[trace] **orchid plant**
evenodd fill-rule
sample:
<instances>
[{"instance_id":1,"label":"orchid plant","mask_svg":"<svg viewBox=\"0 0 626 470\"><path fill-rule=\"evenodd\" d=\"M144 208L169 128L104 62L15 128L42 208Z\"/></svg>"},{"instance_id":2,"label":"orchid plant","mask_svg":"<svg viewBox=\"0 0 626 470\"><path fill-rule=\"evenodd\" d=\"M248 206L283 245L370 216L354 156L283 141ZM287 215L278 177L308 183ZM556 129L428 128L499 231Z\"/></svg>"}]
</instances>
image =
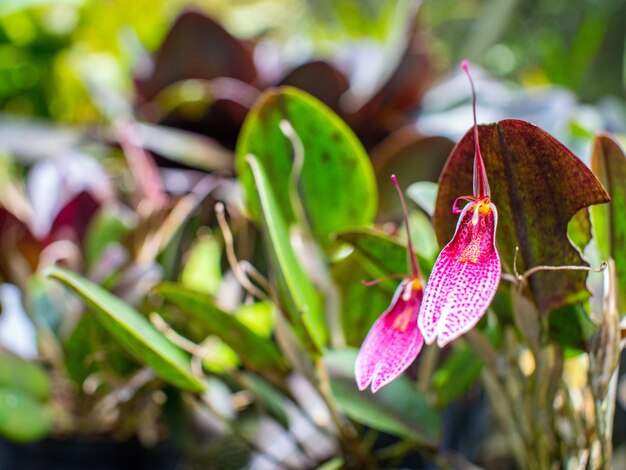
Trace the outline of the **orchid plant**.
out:
<instances>
[{"instance_id":1,"label":"orchid plant","mask_svg":"<svg viewBox=\"0 0 626 470\"><path fill-rule=\"evenodd\" d=\"M421 466L426 459L444 468L470 468L470 462L514 461L520 468L611 468L611 442L624 289L616 279L624 279L624 181L626 158L611 135L598 135L592 157L593 173L559 141L526 121L510 120L478 126L476 114L476 92L467 62L462 63L472 90L473 126L452 149L446 142L424 158L415 157L401 174L407 157L394 132L391 143L368 153L353 130L362 127L304 91L287 86L250 93L234 152L221 153L220 162L184 160L194 170L157 166L172 150L153 134L168 136L191 153L214 155L215 145L194 134L138 122L130 111L113 117L101 143L122 173L111 175L111 194L79 211L71 203L62 209L49 234L39 238L7 208L0 211L6 257L0 265L2 277L19 284L39 337L38 371L53 384L52 391L31 399L50 413L44 427L26 438L83 434L116 435L126 418L142 417L128 426L152 443L170 431L188 456L230 463L223 468L368 468ZM493 414L470 402L497 421L478 439L453 411L485 389ZM437 193L431 197L428 211L406 203L402 189L406 181L431 181L439 175ZM404 213L404 231L383 199L381 182L392 179ZM0 393L18 395L27 387L0 373ZM445 445L461 434L475 454ZM62 318L54 329L40 319L51 310ZM438 246L431 256L422 241L430 237ZM397 286L393 279L406 270L407 250L410 271ZM15 242L15 230L21 230L29 244ZM55 250L72 245L73 258ZM17 416L10 407L0 408L0 415ZM197 14L186 14L179 21L198 21ZM227 41L243 55L242 44ZM0 432L11 437L5 426L0 418ZM179 414L168 421L164 409ZM220 172L232 165L236 173Z\"/></svg>"}]
</instances>

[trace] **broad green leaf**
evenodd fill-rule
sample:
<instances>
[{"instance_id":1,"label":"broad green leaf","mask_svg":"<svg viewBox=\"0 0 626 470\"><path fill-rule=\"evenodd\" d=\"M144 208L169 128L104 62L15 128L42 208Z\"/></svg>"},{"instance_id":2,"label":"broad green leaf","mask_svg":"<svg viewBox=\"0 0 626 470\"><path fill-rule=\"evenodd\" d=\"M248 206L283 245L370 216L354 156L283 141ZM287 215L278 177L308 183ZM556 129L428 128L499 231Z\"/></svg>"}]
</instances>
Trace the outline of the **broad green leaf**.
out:
<instances>
[{"instance_id":1,"label":"broad green leaf","mask_svg":"<svg viewBox=\"0 0 626 470\"><path fill-rule=\"evenodd\" d=\"M591 171L563 145L544 131L524 121L509 119L493 124L480 126L480 143L490 183L492 200L498 210L497 244L504 270L511 272L516 246L520 249L517 266L520 272L538 265L585 265L578 250L570 243L567 233L568 222L578 211L591 205L609 201L609 197ZM439 243L442 247L452 238L458 218L450 212L454 201L458 196L472 195L472 176L474 153L473 131L469 131L459 142L450 156L440 179L438 197L433 220ZM529 293L542 312L585 300L589 295L585 285L586 271L540 271L529 278Z\"/></svg>"},{"instance_id":2,"label":"broad green leaf","mask_svg":"<svg viewBox=\"0 0 626 470\"><path fill-rule=\"evenodd\" d=\"M453 351L437 369L432 377L431 386L435 396L437 407L441 409L458 397L477 381L480 375L484 363L477 352L466 344L462 344Z\"/></svg>"},{"instance_id":3,"label":"broad green leaf","mask_svg":"<svg viewBox=\"0 0 626 470\"><path fill-rule=\"evenodd\" d=\"M626 155L616 140L608 134L599 134L594 140L591 162L591 167L602 183L611 197L611 202L606 205L592 207L593 230L603 259L613 258L616 266L619 290L620 306L622 313L626 308Z\"/></svg>"},{"instance_id":4,"label":"broad green leaf","mask_svg":"<svg viewBox=\"0 0 626 470\"><path fill-rule=\"evenodd\" d=\"M219 309L215 304L210 296L186 288L178 284L172 283L161 283L154 289L157 293L189 315L202 322L207 335L215 335L236 352L241 361L256 369L280 372L286 371L286 366L279 351L270 338L263 337L245 325L236 317Z\"/></svg>"},{"instance_id":5,"label":"broad green leaf","mask_svg":"<svg viewBox=\"0 0 626 470\"><path fill-rule=\"evenodd\" d=\"M348 126L328 108L316 99L301 91L288 87L266 91L259 99L247 117L238 140L236 152L236 168L245 191L247 207L254 218L258 218L260 213L259 198L255 186L258 182L248 167L246 157L251 154L257 157L258 164L266 174L277 203L276 209L289 225L297 220L290 196L291 175L294 151L291 144L280 130L279 123L283 120L288 120L302 141L304 149L304 161L298 184L298 193L314 234L324 246L329 242L328 235L336 231L351 227L367 225L373 221L376 211L377 191L373 169L365 150Z\"/></svg>"},{"instance_id":6,"label":"broad green leaf","mask_svg":"<svg viewBox=\"0 0 626 470\"><path fill-rule=\"evenodd\" d=\"M306 339L309 335L316 348L321 350L326 343L328 335L321 296L312 282L307 276L293 249L286 220L278 209L278 201L286 198L277 198L272 189L275 180L271 181L256 157L249 156L248 161L253 174L256 189L261 206L263 227L272 266L276 276L280 294L296 333L305 344L311 341ZM301 323L306 327L306 332L302 332Z\"/></svg>"},{"instance_id":7,"label":"broad green leaf","mask_svg":"<svg viewBox=\"0 0 626 470\"><path fill-rule=\"evenodd\" d=\"M222 280L221 265L221 256L222 248L219 242L212 236L201 236L191 249L190 253L181 276L181 283L188 288L211 295L216 294Z\"/></svg>"},{"instance_id":8,"label":"broad green leaf","mask_svg":"<svg viewBox=\"0 0 626 470\"><path fill-rule=\"evenodd\" d=\"M106 331L91 311L87 311L79 320L74 330L65 342L64 347L65 351L64 362L69 377L81 386L89 375L98 371L106 371L122 377L129 376L131 372L137 369L137 364L126 355L117 340Z\"/></svg>"},{"instance_id":9,"label":"broad green leaf","mask_svg":"<svg viewBox=\"0 0 626 470\"><path fill-rule=\"evenodd\" d=\"M165 380L183 389L195 392L200 392L205 388L200 380L194 376L191 370L189 356L181 349L171 342L144 317L132 307L99 286L70 271L57 267L53 267L46 272L48 277L58 280L77 294L94 313L104 328L120 342L128 352L141 362L153 368L156 373Z\"/></svg>"},{"instance_id":10,"label":"broad green leaf","mask_svg":"<svg viewBox=\"0 0 626 470\"><path fill-rule=\"evenodd\" d=\"M18 442L32 442L43 438L51 431L53 422L50 413L46 407L28 394L22 391L16 389L0 388L0 434L11 440Z\"/></svg>"},{"instance_id":11,"label":"broad green leaf","mask_svg":"<svg viewBox=\"0 0 626 470\"><path fill-rule=\"evenodd\" d=\"M549 330L548 334L550 339L557 342L562 345L580 350L585 351L587 343L596 329L596 325L591 320L588 313L586 312L583 304L576 304L554 310L549 313Z\"/></svg>"},{"instance_id":12,"label":"broad green leaf","mask_svg":"<svg viewBox=\"0 0 626 470\"><path fill-rule=\"evenodd\" d=\"M440 431L440 422L438 414L430 404L425 396L418 390L405 377L400 377L381 389L375 394L359 391L354 378L354 363L356 356L356 350L346 349L326 352L325 359L331 378L332 393L339 409L353 420L371 427L394 435L434 446L437 442Z\"/></svg>"},{"instance_id":13,"label":"broad green leaf","mask_svg":"<svg viewBox=\"0 0 626 470\"><path fill-rule=\"evenodd\" d=\"M433 216L437 197L438 185L435 183L427 181L421 181L410 185L407 189L407 196L410 198L431 217Z\"/></svg>"},{"instance_id":14,"label":"broad green leaf","mask_svg":"<svg viewBox=\"0 0 626 470\"><path fill-rule=\"evenodd\" d=\"M391 274L404 274L409 272L409 264L407 248L387 234L378 230L372 229L365 229L361 230L354 230L341 232L336 235L337 240L345 242L350 244L381 270L379 276L383 276ZM417 254L420 267L424 276L427 277L432 269L432 264L425 258Z\"/></svg>"},{"instance_id":15,"label":"broad green leaf","mask_svg":"<svg viewBox=\"0 0 626 470\"><path fill-rule=\"evenodd\" d=\"M47 401L50 395L50 385L47 374L42 367L36 364L5 352L0 352L0 388L4 388L22 392L31 396L41 401Z\"/></svg>"},{"instance_id":16,"label":"broad green leaf","mask_svg":"<svg viewBox=\"0 0 626 470\"><path fill-rule=\"evenodd\" d=\"M390 303L395 289L399 281L391 280L369 287L362 284L361 280L368 280L385 275L377 270L373 270L370 263L359 253L353 253L334 265L332 269L332 277L339 289L340 295L340 301L341 323L344 336L347 345L356 347L360 346L375 320L387 309ZM369 271L366 267L370 267Z\"/></svg>"}]
</instances>

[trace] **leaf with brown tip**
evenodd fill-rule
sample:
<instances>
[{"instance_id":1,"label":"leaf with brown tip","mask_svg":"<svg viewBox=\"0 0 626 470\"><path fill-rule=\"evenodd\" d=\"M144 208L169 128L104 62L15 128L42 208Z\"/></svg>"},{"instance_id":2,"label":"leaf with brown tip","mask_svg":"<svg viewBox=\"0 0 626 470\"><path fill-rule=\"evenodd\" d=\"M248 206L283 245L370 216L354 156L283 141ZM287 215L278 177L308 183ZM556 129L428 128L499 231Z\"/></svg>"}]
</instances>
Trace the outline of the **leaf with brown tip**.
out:
<instances>
[{"instance_id":1,"label":"leaf with brown tip","mask_svg":"<svg viewBox=\"0 0 626 470\"><path fill-rule=\"evenodd\" d=\"M580 210L591 205L608 202L610 198L598 180L588 168L562 144L543 130L525 121L510 119L493 124L479 126L480 144L491 187L492 200L498 209L497 245L505 270L511 272L516 245L520 248L517 266L519 272L541 265L559 266L568 265L586 265L578 251L570 242L567 235L568 222ZM438 197L434 217L434 225L440 245L447 243L453 235L457 218L450 210L456 197L472 194L472 175L474 151L474 133L470 130L454 148L440 177ZM529 293L542 312L586 299L589 294L585 286L587 272L569 270L565 271L538 272L529 278Z\"/></svg>"}]
</instances>

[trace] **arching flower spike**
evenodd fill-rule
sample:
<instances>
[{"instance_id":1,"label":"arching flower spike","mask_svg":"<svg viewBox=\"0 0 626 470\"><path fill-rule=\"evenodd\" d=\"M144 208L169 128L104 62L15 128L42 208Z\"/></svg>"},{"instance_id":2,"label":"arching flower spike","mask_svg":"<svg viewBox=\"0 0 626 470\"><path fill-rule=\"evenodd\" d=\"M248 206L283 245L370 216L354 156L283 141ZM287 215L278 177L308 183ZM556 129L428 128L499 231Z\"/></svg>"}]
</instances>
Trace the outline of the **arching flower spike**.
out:
<instances>
[{"instance_id":1,"label":"arching flower spike","mask_svg":"<svg viewBox=\"0 0 626 470\"><path fill-rule=\"evenodd\" d=\"M394 174L392 180L400 196L404 213L408 242L408 252L412 270L412 274L402 281L395 293L390 306L374 323L360 349L357 358L355 366L355 377L360 390L365 390L371 383L371 391L375 392L398 377L405 370L409 367L421 350L424 340L417 325L417 318L423 294L422 286L423 282L410 237L406 204Z\"/></svg>"},{"instance_id":2,"label":"arching flower spike","mask_svg":"<svg viewBox=\"0 0 626 470\"><path fill-rule=\"evenodd\" d=\"M455 233L451 241L444 247L435 263L426 288L418 320L419 327L427 345L436 341L438 346L442 347L468 331L476 325L488 308L496 292L501 276L501 265L495 241L498 214L496 207L491 201L490 190L484 164L480 150L478 129L476 119L476 95L467 60L462 62L462 67L470 81L472 92L475 149L473 181L473 196L463 196L458 198L453 205L453 213L460 214ZM461 211L457 207L458 200L470 201Z\"/></svg>"}]
</instances>

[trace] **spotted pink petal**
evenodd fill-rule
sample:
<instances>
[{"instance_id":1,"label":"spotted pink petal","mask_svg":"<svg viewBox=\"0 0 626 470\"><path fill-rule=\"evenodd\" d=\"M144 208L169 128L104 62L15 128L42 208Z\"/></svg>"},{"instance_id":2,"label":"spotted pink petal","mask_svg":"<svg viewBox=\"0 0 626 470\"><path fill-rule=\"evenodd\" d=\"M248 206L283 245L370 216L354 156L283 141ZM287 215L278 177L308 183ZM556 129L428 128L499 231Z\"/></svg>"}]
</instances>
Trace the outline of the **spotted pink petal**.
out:
<instances>
[{"instance_id":1,"label":"spotted pink petal","mask_svg":"<svg viewBox=\"0 0 626 470\"><path fill-rule=\"evenodd\" d=\"M454 237L441 252L430 275L418 317L418 325L427 344L432 344L436 338L439 348L444 346L473 328L485 313L495 294L501 277L501 267L500 260L495 244L495 237L497 222L497 208L487 198L468 204L461 213Z\"/></svg>"},{"instance_id":2,"label":"spotted pink petal","mask_svg":"<svg viewBox=\"0 0 626 470\"><path fill-rule=\"evenodd\" d=\"M403 371L407 369L417 356L422 348L424 341L417 325L417 317L423 294L420 281L414 277L402 281L397 289L389 309L382 314L373 325L359 351L355 366L355 377L360 390L364 390L371 384L372 392L375 392L398 377Z\"/></svg>"}]
</instances>

